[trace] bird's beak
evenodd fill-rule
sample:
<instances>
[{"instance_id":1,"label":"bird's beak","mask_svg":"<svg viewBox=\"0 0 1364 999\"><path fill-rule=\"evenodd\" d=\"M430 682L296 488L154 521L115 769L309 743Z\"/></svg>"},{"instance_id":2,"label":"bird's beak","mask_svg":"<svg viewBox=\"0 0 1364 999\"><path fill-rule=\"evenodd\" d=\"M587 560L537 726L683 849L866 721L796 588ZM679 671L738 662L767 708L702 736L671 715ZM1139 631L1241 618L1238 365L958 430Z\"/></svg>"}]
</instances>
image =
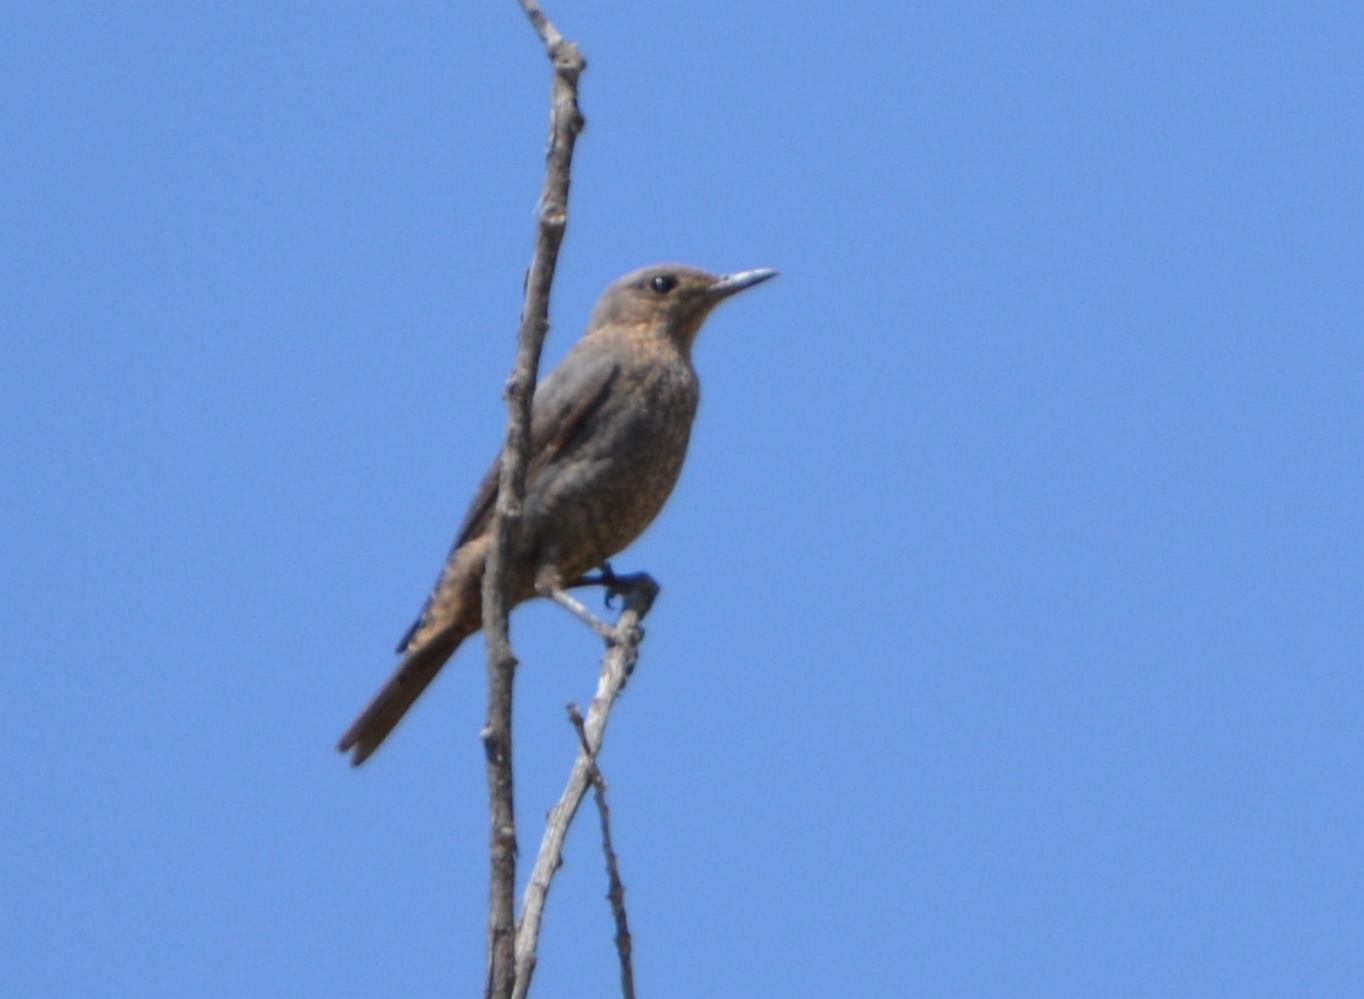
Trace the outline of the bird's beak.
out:
<instances>
[{"instance_id":1,"label":"bird's beak","mask_svg":"<svg viewBox=\"0 0 1364 999\"><path fill-rule=\"evenodd\" d=\"M778 272L774 269L768 268L761 268L738 272L721 277L707 289L707 297L717 302L730 296L776 276Z\"/></svg>"}]
</instances>

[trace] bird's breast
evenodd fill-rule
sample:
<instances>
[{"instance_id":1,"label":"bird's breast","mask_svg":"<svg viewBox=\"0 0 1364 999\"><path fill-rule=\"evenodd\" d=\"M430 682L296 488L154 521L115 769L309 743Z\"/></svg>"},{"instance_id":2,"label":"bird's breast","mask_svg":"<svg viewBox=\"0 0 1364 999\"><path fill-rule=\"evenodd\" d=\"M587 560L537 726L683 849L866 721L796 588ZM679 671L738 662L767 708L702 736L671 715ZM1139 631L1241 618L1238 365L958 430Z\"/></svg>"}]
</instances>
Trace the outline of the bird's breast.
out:
<instances>
[{"instance_id":1,"label":"bird's breast","mask_svg":"<svg viewBox=\"0 0 1364 999\"><path fill-rule=\"evenodd\" d=\"M657 516L677 482L684 461L699 394L695 375L683 358L667 363L623 366L608 394L563 451L528 483L526 521L534 545L547 561L555 562L565 578L573 578L599 565L634 541Z\"/></svg>"}]
</instances>

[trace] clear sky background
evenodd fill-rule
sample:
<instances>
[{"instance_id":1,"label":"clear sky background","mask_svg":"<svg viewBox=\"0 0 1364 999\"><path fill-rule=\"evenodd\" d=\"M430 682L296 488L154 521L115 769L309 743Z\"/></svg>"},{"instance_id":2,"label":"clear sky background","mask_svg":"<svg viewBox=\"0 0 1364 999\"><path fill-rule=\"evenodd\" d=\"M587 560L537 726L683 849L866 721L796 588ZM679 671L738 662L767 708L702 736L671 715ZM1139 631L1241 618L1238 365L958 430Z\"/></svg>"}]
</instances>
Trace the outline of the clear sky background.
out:
<instances>
[{"instance_id":1,"label":"clear sky background","mask_svg":"<svg viewBox=\"0 0 1364 999\"><path fill-rule=\"evenodd\" d=\"M548 11L587 54L582 135L546 360L562 355L608 281L641 264L677 259L719 271L774 265L782 277L724 306L697 343L704 397L687 468L669 507L617 568L651 570L665 587L604 753L643 996L1341 996L1364 993L1364 59L1359 4L787 4L552 0ZM0 662L6 717L0 800L0 990L12 996L472 996L483 986L486 862L482 643L469 643L385 748L359 772L332 751L335 739L386 673L497 442L542 168L549 68L514 2L70 4L45 0L0 8ZM555 607L518 611L518 812L527 862L576 746L562 703L591 697L601 646ZM549 904L537 983L541 996L611 996L618 976L592 814L575 831Z\"/></svg>"}]
</instances>

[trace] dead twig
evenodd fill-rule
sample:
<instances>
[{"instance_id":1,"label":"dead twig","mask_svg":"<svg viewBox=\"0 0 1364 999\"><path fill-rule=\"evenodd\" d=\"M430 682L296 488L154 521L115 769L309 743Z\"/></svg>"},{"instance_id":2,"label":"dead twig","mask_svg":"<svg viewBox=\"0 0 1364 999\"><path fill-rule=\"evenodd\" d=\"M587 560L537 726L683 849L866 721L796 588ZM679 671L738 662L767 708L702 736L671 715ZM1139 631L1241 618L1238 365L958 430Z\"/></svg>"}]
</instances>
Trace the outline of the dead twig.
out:
<instances>
[{"instance_id":1,"label":"dead twig","mask_svg":"<svg viewBox=\"0 0 1364 999\"><path fill-rule=\"evenodd\" d=\"M659 592L658 584L645 573L613 578L612 587L623 598L624 608L609 637L596 692L580 731L581 744L565 790L548 815L545 833L524 897L516 937L515 999L525 999L536 962L536 951L545 903L554 874L561 864L564 839L596 770L595 758L600 751L611 708L628 679L637 660L643 630L639 625ZM622 982L628 996L634 996L629 960L630 937L624 923L623 892L621 888L621 906L617 920L617 944L622 956Z\"/></svg>"},{"instance_id":2,"label":"dead twig","mask_svg":"<svg viewBox=\"0 0 1364 999\"><path fill-rule=\"evenodd\" d=\"M632 943L624 901L624 886L619 874L618 860L613 847L610 829L610 812L606 800L606 782L596 762L596 755L591 755L590 778L599 815L602 843L608 876L608 898L616 926L615 942L620 960L622 992L624 999L635 999L632 959ZM578 734L583 750L591 753L581 713L575 704L569 703L567 708L570 719Z\"/></svg>"},{"instance_id":3,"label":"dead twig","mask_svg":"<svg viewBox=\"0 0 1364 999\"><path fill-rule=\"evenodd\" d=\"M513 683L517 663L509 639L510 541L521 516L528 459L530 416L541 351L548 328L548 304L558 253L566 227L571 163L576 137L585 124L577 105L577 83L586 64L574 43L563 38L533 0L518 0L543 42L553 66L550 125L545 179L539 201L535 249L527 276L515 363L505 389L508 417L499 476L499 490L483 585L483 625L487 647L488 713L482 735L487 761L490 819L490 866L487 998L510 998L516 980L514 901L517 851L513 807L511 722Z\"/></svg>"},{"instance_id":4,"label":"dead twig","mask_svg":"<svg viewBox=\"0 0 1364 999\"><path fill-rule=\"evenodd\" d=\"M585 624L605 641L610 642L614 637L614 628L602 621L594 615L579 601L564 590L556 589L544 591L544 595L567 610Z\"/></svg>"}]
</instances>

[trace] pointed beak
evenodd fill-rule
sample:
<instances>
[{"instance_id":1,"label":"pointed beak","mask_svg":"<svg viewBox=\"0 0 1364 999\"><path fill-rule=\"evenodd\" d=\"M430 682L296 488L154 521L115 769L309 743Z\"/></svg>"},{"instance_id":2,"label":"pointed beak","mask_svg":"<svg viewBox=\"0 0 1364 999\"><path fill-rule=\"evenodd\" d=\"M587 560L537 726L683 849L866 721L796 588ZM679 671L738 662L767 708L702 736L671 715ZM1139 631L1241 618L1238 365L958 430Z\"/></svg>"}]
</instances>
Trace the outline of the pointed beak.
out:
<instances>
[{"instance_id":1,"label":"pointed beak","mask_svg":"<svg viewBox=\"0 0 1364 999\"><path fill-rule=\"evenodd\" d=\"M770 268L760 268L738 272L721 277L708 289L707 296L717 302L776 276L779 272Z\"/></svg>"}]
</instances>

